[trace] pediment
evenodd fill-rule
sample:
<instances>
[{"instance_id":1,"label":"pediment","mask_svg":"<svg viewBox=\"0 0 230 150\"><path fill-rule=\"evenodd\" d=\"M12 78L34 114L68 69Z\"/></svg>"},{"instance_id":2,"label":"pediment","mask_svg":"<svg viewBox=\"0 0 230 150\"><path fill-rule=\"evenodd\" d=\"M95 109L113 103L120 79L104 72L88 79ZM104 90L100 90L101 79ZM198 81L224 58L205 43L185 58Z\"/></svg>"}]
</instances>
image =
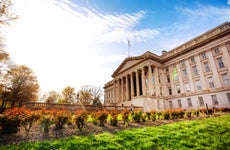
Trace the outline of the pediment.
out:
<instances>
[{"instance_id":1,"label":"pediment","mask_svg":"<svg viewBox=\"0 0 230 150\"><path fill-rule=\"evenodd\" d=\"M112 75L112 77L114 77L119 74L137 65L147 59L159 59L159 56L156 55L148 51L142 55L134 57L130 57L126 58L114 72Z\"/></svg>"}]
</instances>

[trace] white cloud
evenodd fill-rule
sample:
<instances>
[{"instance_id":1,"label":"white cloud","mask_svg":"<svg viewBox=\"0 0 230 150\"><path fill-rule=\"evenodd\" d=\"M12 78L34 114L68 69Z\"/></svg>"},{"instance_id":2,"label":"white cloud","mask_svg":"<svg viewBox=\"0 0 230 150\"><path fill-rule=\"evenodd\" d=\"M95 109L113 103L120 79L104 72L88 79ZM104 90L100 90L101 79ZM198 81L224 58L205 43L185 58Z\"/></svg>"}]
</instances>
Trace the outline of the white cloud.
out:
<instances>
[{"instance_id":1,"label":"white cloud","mask_svg":"<svg viewBox=\"0 0 230 150\"><path fill-rule=\"evenodd\" d=\"M230 4L230 0L228 0L227 3L229 6Z\"/></svg>"},{"instance_id":2,"label":"white cloud","mask_svg":"<svg viewBox=\"0 0 230 150\"><path fill-rule=\"evenodd\" d=\"M68 0L21 0L19 1L14 1L14 8L19 17L18 21L10 29L7 36L7 49L14 60L19 64L23 64L27 65L35 71L43 91L52 90L62 90L66 85L77 87L87 84L98 86L103 86L104 83L110 80L110 76L114 68L108 68L105 64L124 60L125 56L121 54L114 55L113 51L107 53L108 49L104 49L109 42L127 42L127 38L132 38L133 41L139 42L148 40L160 33L156 30L149 29L135 30L135 27L145 15L144 11L131 14L107 14L99 13L77 5ZM116 48L112 48L108 50L113 50ZM99 55L104 53L104 55Z\"/></svg>"}]
</instances>

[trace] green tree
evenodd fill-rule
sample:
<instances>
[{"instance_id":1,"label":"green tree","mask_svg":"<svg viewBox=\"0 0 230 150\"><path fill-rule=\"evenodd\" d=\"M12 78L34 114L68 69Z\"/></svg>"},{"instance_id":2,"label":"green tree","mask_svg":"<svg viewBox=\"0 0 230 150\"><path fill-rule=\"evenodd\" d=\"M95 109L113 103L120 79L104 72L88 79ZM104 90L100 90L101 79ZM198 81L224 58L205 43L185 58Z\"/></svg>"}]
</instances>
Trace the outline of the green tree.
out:
<instances>
[{"instance_id":1,"label":"green tree","mask_svg":"<svg viewBox=\"0 0 230 150\"><path fill-rule=\"evenodd\" d=\"M23 102L30 102L35 101L38 99L39 85L36 77L34 73L31 69L26 66L17 66L15 67L10 69L7 73L3 78L3 84L5 88L5 90L3 91L5 98L3 99L11 102L11 107L15 107L16 105L20 107L22 106Z\"/></svg>"}]
</instances>

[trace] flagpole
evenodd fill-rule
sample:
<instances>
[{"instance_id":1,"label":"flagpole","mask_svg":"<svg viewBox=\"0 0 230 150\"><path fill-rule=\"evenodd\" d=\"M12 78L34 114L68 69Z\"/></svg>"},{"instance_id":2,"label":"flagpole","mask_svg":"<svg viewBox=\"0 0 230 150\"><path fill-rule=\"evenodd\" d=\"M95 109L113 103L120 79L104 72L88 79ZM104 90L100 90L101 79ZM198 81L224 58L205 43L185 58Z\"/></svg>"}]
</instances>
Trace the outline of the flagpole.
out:
<instances>
[{"instance_id":1,"label":"flagpole","mask_svg":"<svg viewBox=\"0 0 230 150\"><path fill-rule=\"evenodd\" d=\"M130 41L128 39L128 57L130 57Z\"/></svg>"}]
</instances>

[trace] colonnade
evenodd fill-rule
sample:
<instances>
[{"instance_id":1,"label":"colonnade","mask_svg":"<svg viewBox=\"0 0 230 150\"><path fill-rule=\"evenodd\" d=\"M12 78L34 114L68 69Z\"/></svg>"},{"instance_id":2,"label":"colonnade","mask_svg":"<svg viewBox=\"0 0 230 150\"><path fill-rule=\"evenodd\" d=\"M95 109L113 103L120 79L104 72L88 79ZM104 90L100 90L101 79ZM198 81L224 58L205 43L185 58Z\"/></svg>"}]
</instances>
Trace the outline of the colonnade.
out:
<instances>
[{"instance_id":1,"label":"colonnade","mask_svg":"<svg viewBox=\"0 0 230 150\"><path fill-rule=\"evenodd\" d=\"M134 97L145 96L150 95L151 92L152 94L153 88L153 83L152 79L153 75L153 66L149 65L150 66L144 66L124 75L114 79L114 96L115 102L122 102L129 101Z\"/></svg>"}]
</instances>

